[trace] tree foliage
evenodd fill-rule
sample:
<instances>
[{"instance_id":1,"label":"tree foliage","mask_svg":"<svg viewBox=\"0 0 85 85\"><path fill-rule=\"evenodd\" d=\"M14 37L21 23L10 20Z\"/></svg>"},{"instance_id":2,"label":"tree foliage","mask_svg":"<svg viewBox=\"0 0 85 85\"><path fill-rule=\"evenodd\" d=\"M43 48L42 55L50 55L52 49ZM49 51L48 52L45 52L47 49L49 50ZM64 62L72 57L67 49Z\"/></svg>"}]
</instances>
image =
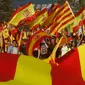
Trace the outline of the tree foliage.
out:
<instances>
[{"instance_id":1,"label":"tree foliage","mask_svg":"<svg viewBox=\"0 0 85 85\"><path fill-rule=\"evenodd\" d=\"M13 11L12 4L11 6L12 0L0 0L0 22L8 21L9 20L11 15Z\"/></svg>"}]
</instances>

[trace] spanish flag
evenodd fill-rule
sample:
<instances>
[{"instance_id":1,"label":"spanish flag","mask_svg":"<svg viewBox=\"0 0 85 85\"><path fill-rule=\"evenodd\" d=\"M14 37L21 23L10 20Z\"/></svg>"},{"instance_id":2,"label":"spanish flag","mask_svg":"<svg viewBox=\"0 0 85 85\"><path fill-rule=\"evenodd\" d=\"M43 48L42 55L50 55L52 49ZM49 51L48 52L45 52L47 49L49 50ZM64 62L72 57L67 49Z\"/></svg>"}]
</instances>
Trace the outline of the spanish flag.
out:
<instances>
[{"instance_id":1,"label":"spanish flag","mask_svg":"<svg viewBox=\"0 0 85 85\"><path fill-rule=\"evenodd\" d=\"M74 32L78 30L81 25L82 27L85 23L85 8L82 8L79 12L74 15L76 16L73 23L73 28Z\"/></svg>"},{"instance_id":2,"label":"spanish flag","mask_svg":"<svg viewBox=\"0 0 85 85\"><path fill-rule=\"evenodd\" d=\"M20 21L25 18L28 17L33 16L31 15L35 14L34 8L32 3L31 2L27 4L20 8L17 12L18 13L15 13L13 17L9 22L9 24L11 24L15 26L17 26Z\"/></svg>"},{"instance_id":3,"label":"spanish flag","mask_svg":"<svg viewBox=\"0 0 85 85\"><path fill-rule=\"evenodd\" d=\"M34 48L38 47L43 39L46 38L51 38L51 36L47 33L43 31L39 30L41 31L38 31L30 37L27 43L26 49L28 56L33 56L33 52Z\"/></svg>"},{"instance_id":4,"label":"spanish flag","mask_svg":"<svg viewBox=\"0 0 85 85\"><path fill-rule=\"evenodd\" d=\"M44 23L48 17L48 15L47 8L44 9L36 14L36 18L29 23L28 24L29 28L32 29L35 25L40 24L41 27L42 25L43 27Z\"/></svg>"},{"instance_id":5,"label":"spanish flag","mask_svg":"<svg viewBox=\"0 0 85 85\"><path fill-rule=\"evenodd\" d=\"M0 53L0 85L85 85L85 54L84 56L85 45L83 45L79 47L74 49L64 56L63 55L64 59L64 60L60 62L58 66L55 64L51 63L47 63L41 60L31 57L23 55L17 55L4 53Z\"/></svg>"},{"instance_id":6,"label":"spanish flag","mask_svg":"<svg viewBox=\"0 0 85 85\"><path fill-rule=\"evenodd\" d=\"M51 30L51 34L55 35L57 33L55 32L60 32L61 30L65 28L74 21L74 15L72 11L68 2L66 1L64 5L61 7L60 8L58 12L57 12L55 17L53 21L54 22L52 27Z\"/></svg>"}]
</instances>

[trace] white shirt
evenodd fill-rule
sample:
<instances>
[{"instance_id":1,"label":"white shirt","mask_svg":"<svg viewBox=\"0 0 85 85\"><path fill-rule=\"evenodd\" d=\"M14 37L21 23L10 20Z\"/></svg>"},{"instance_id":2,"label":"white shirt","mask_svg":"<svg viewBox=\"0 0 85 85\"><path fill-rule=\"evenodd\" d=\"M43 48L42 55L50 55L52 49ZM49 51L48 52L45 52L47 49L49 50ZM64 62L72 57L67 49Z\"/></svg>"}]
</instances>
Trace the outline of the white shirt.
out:
<instances>
[{"instance_id":1,"label":"white shirt","mask_svg":"<svg viewBox=\"0 0 85 85\"><path fill-rule=\"evenodd\" d=\"M61 50L62 52L61 56L65 55L67 52L71 50L71 48L70 50L67 46L63 46Z\"/></svg>"}]
</instances>

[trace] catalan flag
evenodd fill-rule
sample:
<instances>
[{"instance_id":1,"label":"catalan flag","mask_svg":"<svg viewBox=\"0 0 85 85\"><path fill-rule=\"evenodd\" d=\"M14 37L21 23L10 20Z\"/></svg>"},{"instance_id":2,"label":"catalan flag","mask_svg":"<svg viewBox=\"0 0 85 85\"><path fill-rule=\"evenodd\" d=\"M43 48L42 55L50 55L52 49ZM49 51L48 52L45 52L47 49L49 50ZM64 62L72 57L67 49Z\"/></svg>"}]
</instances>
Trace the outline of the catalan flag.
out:
<instances>
[{"instance_id":1,"label":"catalan flag","mask_svg":"<svg viewBox=\"0 0 85 85\"><path fill-rule=\"evenodd\" d=\"M85 45L83 45L81 46L70 51L70 52L63 56L64 58L64 60L60 61L58 66L55 64L51 63L47 63L43 61L29 56L21 55L10 54L4 53L0 53L0 85L20 85L18 84L23 85L85 85L85 54L84 56Z\"/></svg>"},{"instance_id":2,"label":"catalan flag","mask_svg":"<svg viewBox=\"0 0 85 85\"><path fill-rule=\"evenodd\" d=\"M26 48L27 53L29 56L33 56L33 52L34 48L38 47L41 42L44 38L51 38L51 36L45 32L40 30L41 31L38 31L29 38L27 45L27 50Z\"/></svg>"},{"instance_id":3,"label":"catalan flag","mask_svg":"<svg viewBox=\"0 0 85 85\"><path fill-rule=\"evenodd\" d=\"M15 13L11 20L10 19L9 24L11 24L15 26L17 26L20 21L25 18L28 17L33 16L31 15L35 14L34 8L32 3L31 2L27 4L20 8L17 12L18 13Z\"/></svg>"},{"instance_id":4,"label":"catalan flag","mask_svg":"<svg viewBox=\"0 0 85 85\"><path fill-rule=\"evenodd\" d=\"M57 33L55 32L60 32L61 30L65 28L74 21L74 15L72 11L68 2L66 1L64 5L60 8L56 14L56 15L53 21L54 22L52 27L51 30L51 34L55 35Z\"/></svg>"},{"instance_id":5,"label":"catalan flag","mask_svg":"<svg viewBox=\"0 0 85 85\"><path fill-rule=\"evenodd\" d=\"M75 17L73 25L73 30L76 31L80 28L79 27L84 25L85 23L85 8L82 8L79 12L75 14Z\"/></svg>"}]
</instances>

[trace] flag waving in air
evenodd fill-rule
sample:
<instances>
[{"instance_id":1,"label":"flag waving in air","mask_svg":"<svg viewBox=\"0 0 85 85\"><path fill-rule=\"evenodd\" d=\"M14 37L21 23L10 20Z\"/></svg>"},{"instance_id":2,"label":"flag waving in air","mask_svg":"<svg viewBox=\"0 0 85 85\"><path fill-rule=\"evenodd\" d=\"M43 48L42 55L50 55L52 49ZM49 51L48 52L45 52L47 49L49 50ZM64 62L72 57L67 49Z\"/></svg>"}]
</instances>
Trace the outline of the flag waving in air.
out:
<instances>
[{"instance_id":1,"label":"flag waving in air","mask_svg":"<svg viewBox=\"0 0 85 85\"><path fill-rule=\"evenodd\" d=\"M10 19L9 24L11 24L15 26L17 26L20 21L25 18L28 17L33 16L31 15L35 14L34 8L32 3L31 2L27 4L20 8L17 12L18 13L15 13L11 20Z\"/></svg>"},{"instance_id":2,"label":"flag waving in air","mask_svg":"<svg viewBox=\"0 0 85 85\"><path fill-rule=\"evenodd\" d=\"M74 21L74 15L72 11L68 2L66 1L64 5L61 7L60 8L57 12L55 17L53 21L54 22L52 27L50 31L51 31L51 34L55 35L57 33L55 32L60 32L61 30L65 28Z\"/></svg>"},{"instance_id":3,"label":"flag waving in air","mask_svg":"<svg viewBox=\"0 0 85 85\"><path fill-rule=\"evenodd\" d=\"M85 7L83 8L79 11L79 12L75 14L75 20L74 18L73 28L74 32L78 30L81 25L82 27L85 23Z\"/></svg>"},{"instance_id":4,"label":"flag waving in air","mask_svg":"<svg viewBox=\"0 0 85 85\"><path fill-rule=\"evenodd\" d=\"M37 32L30 37L27 44L26 49L28 56L33 56L33 52L34 48L38 47L43 39L46 38L51 38L51 36L47 33L43 31L41 31L41 30Z\"/></svg>"},{"instance_id":5,"label":"flag waving in air","mask_svg":"<svg viewBox=\"0 0 85 85\"><path fill-rule=\"evenodd\" d=\"M40 24L41 27L42 25L43 27L44 23L48 17L48 13L47 8L44 9L40 11L40 12L36 14L36 18L29 23L28 24L29 28L32 29L35 25Z\"/></svg>"}]
</instances>

